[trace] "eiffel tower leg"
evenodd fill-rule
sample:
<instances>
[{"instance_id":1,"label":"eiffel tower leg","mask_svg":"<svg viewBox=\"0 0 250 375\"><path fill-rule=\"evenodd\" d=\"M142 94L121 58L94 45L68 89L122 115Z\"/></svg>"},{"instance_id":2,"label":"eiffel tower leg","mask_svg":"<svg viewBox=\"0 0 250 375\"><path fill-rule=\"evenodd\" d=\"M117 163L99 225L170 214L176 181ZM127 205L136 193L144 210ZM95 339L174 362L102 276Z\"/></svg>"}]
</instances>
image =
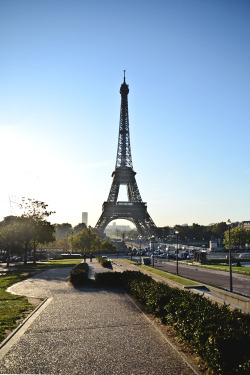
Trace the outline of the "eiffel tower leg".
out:
<instances>
[{"instance_id":1,"label":"eiffel tower leg","mask_svg":"<svg viewBox=\"0 0 250 375\"><path fill-rule=\"evenodd\" d=\"M104 233L104 231L106 227L112 219L111 220L108 216L107 218L104 212L103 212L100 217L95 227L95 229L101 234L99 235L103 235Z\"/></svg>"}]
</instances>

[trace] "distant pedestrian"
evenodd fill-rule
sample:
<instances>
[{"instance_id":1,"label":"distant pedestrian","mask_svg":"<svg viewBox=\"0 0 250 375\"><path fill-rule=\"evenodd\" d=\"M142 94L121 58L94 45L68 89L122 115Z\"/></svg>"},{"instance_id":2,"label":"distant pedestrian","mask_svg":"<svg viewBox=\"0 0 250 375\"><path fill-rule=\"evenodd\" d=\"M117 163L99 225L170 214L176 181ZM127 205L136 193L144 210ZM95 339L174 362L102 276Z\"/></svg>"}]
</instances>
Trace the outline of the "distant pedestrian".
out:
<instances>
[{"instance_id":1,"label":"distant pedestrian","mask_svg":"<svg viewBox=\"0 0 250 375\"><path fill-rule=\"evenodd\" d=\"M84 254L84 262L86 262L86 254Z\"/></svg>"},{"instance_id":2,"label":"distant pedestrian","mask_svg":"<svg viewBox=\"0 0 250 375\"><path fill-rule=\"evenodd\" d=\"M92 262L92 254L90 254L90 262Z\"/></svg>"}]
</instances>

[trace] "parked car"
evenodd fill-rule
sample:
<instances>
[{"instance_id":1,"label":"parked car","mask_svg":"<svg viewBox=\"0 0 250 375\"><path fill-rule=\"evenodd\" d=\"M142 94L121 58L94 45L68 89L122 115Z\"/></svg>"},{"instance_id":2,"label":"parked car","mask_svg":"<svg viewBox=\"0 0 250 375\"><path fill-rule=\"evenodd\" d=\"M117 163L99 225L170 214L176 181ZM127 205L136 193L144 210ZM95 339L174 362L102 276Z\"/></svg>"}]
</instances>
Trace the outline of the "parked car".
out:
<instances>
[{"instance_id":1,"label":"parked car","mask_svg":"<svg viewBox=\"0 0 250 375\"><path fill-rule=\"evenodd\" d=\"M0 255L0 262L6 262L6 255Z\"/></svg>"},{"instance_id":2,"label":"parked car","mask_svg":"<svg viewBox=\"0 0 250 375\"><path fill-rule=\"evenodd\" d=\"M10 259L11 262L20 262L21 261L21 257L19 256L11 256Z\"/></svg>"},{"instance_id":3,"label":"parked car","mask_svg":"<svg viewBox=\"0 0 250 375\"><path fill-rule=\"evenodd\" d=\"M160 255L159 258L166 259L167 257L167 253L164 253Z\"/></svg>"},{"instance_id":4,"label":"parked car","mask_svg":"<svg viewBox=\"0 0 250 375\"><path fill-rule=\"evenodd\" d=\"M250 253L243 253L239 255L239 258L250 258Z\"/></svg>"}]
</instances>

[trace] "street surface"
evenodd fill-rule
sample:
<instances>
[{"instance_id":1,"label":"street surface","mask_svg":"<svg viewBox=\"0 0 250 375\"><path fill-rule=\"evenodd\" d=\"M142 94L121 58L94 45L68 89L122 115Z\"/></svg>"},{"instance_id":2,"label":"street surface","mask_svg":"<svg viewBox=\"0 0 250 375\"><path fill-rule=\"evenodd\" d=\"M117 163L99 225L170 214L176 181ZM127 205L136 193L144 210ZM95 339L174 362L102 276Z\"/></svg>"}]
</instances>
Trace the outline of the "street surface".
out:
<instances>
[{"instance_id":1,"label":"street surface","mask_svg":"<svg viewBox=\"0 0 250 375\"><path fill-rule=\"evenodd\" d=\"M35 297L49 297L49 299L31 320L24 326L22 334L18 338L18 334L4 347L0 351L0 373L9 374L62 374L107 375L111 374L128 375L132 374L185 375L200 374L187 365L181 356L166 340L124 292L118 289L106 289L86 287L77 289L66 283L70 268L65 269L51 269L15 285L11 287L12 292ZM94 259L92 265L99 266Z\"/></svg>"},{"instance_id":2,"label":"street surface","mask_svg":"<svg viewBox=\"0 0 250 375\"><path fill-rule=\"evenodd\" d=\"M229 282L230 284L229 276L229 272L212 270L196 266L190 265L185 265L179 262L178 267L180 277L181 276L189 278L205 283L215 286L218 286L223 288L229 290ZM233 273L233 292L237 292L245 295L250 297L250 276L246 275L239 274ZM174 261L161 260L155 257L155 267L168 272L176 273L176 262ZM139 259L139 257L133 257L133 259Z\"/></svg>"}]
</instances>

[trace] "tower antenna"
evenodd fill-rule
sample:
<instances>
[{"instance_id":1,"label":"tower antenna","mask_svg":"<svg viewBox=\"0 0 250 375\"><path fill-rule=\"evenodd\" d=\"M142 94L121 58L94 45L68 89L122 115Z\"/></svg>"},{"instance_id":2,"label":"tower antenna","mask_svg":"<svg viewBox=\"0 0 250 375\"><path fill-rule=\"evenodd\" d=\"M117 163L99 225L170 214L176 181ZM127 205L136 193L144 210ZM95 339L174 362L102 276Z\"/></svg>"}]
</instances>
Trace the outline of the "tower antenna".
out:
<instances>
[{"instance_id":1,"label":"tower antenna","mask_svg":"<svg viewBox=\"0 0 250 375\"><path fill-rule=\"evenodd\" d=\"M124 84L125 82L125 74L126 70L124 70Z\"/></svg>"}]
</instances>

